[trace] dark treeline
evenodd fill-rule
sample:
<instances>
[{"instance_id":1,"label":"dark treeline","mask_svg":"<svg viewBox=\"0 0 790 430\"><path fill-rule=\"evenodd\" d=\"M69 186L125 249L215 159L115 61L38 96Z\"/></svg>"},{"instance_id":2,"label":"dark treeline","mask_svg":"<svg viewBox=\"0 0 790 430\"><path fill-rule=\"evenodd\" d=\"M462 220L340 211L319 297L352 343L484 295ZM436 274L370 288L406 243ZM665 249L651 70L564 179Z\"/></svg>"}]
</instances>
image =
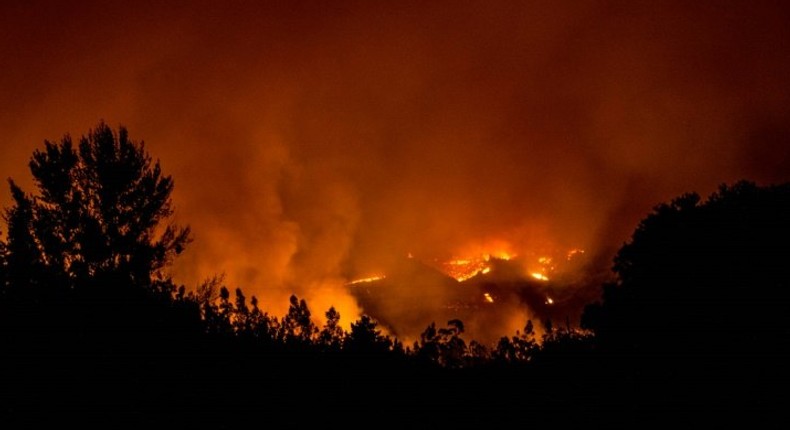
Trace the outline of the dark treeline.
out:
<instances>
[{"instance_id":1,"label":"dark treeline","mask_svg":"<svg viewBox=\"0 0 790 430\"><path fill-rule=\"evenodd\" d=\"M325 310L326 325L316 327L308 303L292 295L288 312L280 318L265 313L256 299L214 277L190 292L166 276L166 268L191 241L189 229L170 224L172 181L123 127L116 133L102 122L75 145L68 136L35 152L29 164L39 193L27 194L11 181L13 205L5 210L6 238L0 250L0 325L2 394L0 409L7 420L26 428L50 420L109 426L231 427L248 423L304 427L311 424L382 427L391 423L421 427L465 424L487 426L577 423L593 427L641 424L658 418L742 412L762 417L786 407L790 332L790 185L762 187L746 182L723 187L704 202L693 193L656 207L617 254L613 266L618 281L604 286L601 301L587 307L582 319L585 330L545 322L539 339L532 322L490 346L463 339L464 323L458 319L428 326L417 341L409 345L384 334L375 319L365 314L344 330L337 310Z\"/></svg>"}]
</instances>

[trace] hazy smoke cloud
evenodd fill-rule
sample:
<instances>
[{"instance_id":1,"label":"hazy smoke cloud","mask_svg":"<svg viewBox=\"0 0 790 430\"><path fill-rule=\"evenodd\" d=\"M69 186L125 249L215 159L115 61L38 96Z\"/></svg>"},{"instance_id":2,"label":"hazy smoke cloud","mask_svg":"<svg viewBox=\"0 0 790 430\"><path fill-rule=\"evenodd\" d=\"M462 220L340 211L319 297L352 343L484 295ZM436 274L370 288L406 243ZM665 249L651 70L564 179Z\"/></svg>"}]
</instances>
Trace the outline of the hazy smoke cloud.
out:
<instances>
[{"instance_id":1,"label":"hazy smoke cloud","mask_svg":"<svg viewBox=\"0 0 790 430\"><path fill-rule=\"evenodd\" d=\"M3 149L2 170L30 189L26 163L33 149L68 132L79 136L103 118L112 126L125 125L176 179L177 222L191 224L197 239L174 270L178 279L191 285L214 273L225 272L229 283L259 297L265 307L281 314L292 291L307 299L317 315L334 303L347 321L361 310L344 285L350 278L385 270L408 253L426 259L447 256L492 240L506 240L517 254L538 248L568 249L576 247L608 253L625 240L639 219L655 204L692 189L706 194L718 184L744 178L766 183L790 180L789 10L779 2L729 2L704 6L691 2L488 2L399 2L387 7L369 2L307 2L162 5L154 2L3 6L0 39Z\"/></svg>"}]
</instances>

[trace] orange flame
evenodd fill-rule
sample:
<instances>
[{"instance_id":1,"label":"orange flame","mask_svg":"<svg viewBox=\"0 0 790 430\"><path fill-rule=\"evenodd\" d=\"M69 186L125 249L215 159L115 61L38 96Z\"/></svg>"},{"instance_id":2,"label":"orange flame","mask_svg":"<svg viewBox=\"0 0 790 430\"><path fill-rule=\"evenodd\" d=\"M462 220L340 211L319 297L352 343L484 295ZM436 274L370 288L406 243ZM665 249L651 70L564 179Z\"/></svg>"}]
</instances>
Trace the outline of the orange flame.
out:
<instances>
[{"instance_id":1,"label":"orange flame","mask_svg":"<svg viewBox=\"0 0 790 430\"><path fill-rule=\"evenodd\" d=\"M384 275L373 275L373 276L357 279L349 282L347 285L353 285L363 283L368 283L384 279L387 277Z\"/></svg>"},{"instance_id":2,"label":"orange flame","mask_svg":"<svg viewBox=\"0 0 790 430\"><path fill-rule=\"evenodd\" d=\"M510 260L516 256L510 244L504 241L496 240L484 244L470 245L462 248L451 260L443 262L439 262L438 268L461 283L479 274L488 274L491 270L490 260L494 259L503 260Z\"/></svg>"},{"instance_id":3,"label":"orange flame","mask_svg":"<svg viewBox=\"0 0 790 430\"><path fill-rule=\"evenodd\" d=\"M541 281L549 281L549 278L545 275L542 273L536 272L534 272L530 275L534 278Z\"/></svg>"}]
</instances>

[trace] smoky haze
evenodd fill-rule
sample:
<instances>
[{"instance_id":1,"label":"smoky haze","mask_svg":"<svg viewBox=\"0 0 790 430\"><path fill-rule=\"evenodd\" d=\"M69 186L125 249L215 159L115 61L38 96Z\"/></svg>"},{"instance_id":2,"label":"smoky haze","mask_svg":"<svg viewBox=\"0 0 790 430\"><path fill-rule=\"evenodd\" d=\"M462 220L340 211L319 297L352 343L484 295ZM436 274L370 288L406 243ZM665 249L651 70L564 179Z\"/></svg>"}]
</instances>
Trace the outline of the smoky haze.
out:
<instances>
[{"instance_id":1,"label":"smoky haze","mask_svg":"<svg viewBox=\"0 0 790 430\"><path fill-rule=\"evenodd\" d=\"M335 304L346 323L363 311L345 284L353 278L385 272L408 254L426 260L450 257L500 240L519 255L534 249L584 249L606 261L653 205L686 191L711 192L718 184L746 178L762 183L790 181L790 46L790 12L782 2L568 2L394 2L389 7L373 2L234 2L229 5L209 1L166 6L153 2L18 3L2 6L0 52L4 64L0 78L3 173L32 190L26 163L34 149L69 132L77 138L102 119L113 127L124 124L175 179L176 222L192 225L196 240L172 270L177 281L193 286L205 278L224 271L228 284L258 296L266 309L282 315L292 292L307 299L316 315ZM390 306L408 308L410 294L394 294L404 299Z\"/></svg>"}]
</instances>

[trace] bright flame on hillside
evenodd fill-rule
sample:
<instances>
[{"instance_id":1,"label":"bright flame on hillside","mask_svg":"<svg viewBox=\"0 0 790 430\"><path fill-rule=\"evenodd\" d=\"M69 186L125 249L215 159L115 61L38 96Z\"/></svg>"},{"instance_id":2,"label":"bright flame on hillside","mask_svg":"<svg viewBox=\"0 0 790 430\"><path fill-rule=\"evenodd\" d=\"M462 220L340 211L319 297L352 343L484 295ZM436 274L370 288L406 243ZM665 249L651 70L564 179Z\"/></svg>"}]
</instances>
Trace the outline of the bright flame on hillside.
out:
<instances>
[{"instance_id":1,"label":"bright flame on hillside","mask_svg":"<svg viewBox=\"0 0 790 430\"><path fill-rule=\"evenodd\" d=\"M353 285L363 283L368 283L384 279L387 277L384 275L375 275L368 277L354 280L348 283L347 285Z\"/></svg>"},{"instance_id":2,"label":"bright flame on hillside","mask_svg":"<svg viewBox=\"0 0 790 430\"><path fill-rule=\"evenodd\" d=\"M586 251L577 247L566 251L544 249L540 254L526 251L522 254L514 252L514 247L504 241L491 241L487 243L464 247L447 260L434 259L432 265L444 273L460 282L466 281L478 275L490 274L495 267L495 261L500 260L509 261L521 255L518 266L529 276L537 280L545 282L549 281L551 277L563 271L566 262L576 258Z\"/></svg>"},{"instance_id":3,"label":"bright flame on hillside","mask_svg":"<svg viewBox=\"0 0 790 430\"><path fill-rule=\"evenodd\" d=\"M444 262L439 263L439 267L443 272L461 282L465 281L479 274L486 274L491 271L491 267L490 263L492 259L509 260L516 255L503 251L498 252L484 253L474 256L470 256L463 258L457 258Z\"/></svg>"},{"instance_id":4,"label":"bright flame on hillside","mask_svg":"<svg viewBox=\"0 0 790 430\"><path fill-rule=\"evenodd\" d=\"M549 281L549 278L545 275L541 273L538 272L534 272L530 274L533 278L541 281Z\"/></svg>"},{"instance_id":5,"label":"bright flame on hillside","mask_svg":"<svg viewBox=\"0 0 790 430\"><path fill-rule=\"evenodd\" d=\"M483 259L484 261L488 261L492 258L503 260L510 260L516 256L517 255L513 254L503 251L499 251L501 252L491 253L487 253L483 254Z\"/></svg>"}]
</instances>

